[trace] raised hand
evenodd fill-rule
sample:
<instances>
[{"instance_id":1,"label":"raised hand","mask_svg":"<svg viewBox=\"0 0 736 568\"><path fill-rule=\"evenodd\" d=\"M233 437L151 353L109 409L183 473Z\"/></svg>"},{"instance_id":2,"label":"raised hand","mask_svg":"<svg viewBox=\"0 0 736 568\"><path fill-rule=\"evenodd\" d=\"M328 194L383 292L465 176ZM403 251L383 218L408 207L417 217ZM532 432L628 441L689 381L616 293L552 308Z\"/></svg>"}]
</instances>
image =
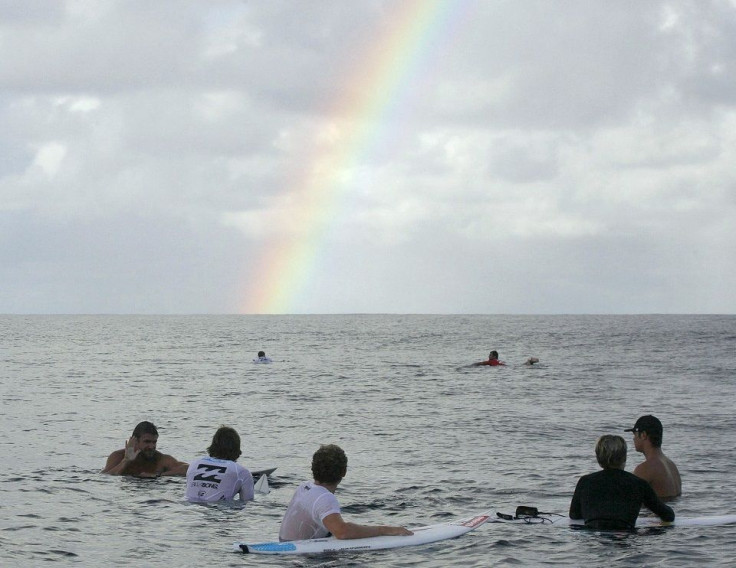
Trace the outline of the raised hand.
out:
<instances>
[{"instance_id":1,"label":"raised hand","mask_svg":"<svg viewBox=\"0 0 736 568\"><path fill-rule=\"evenodd\" d=\"M125 444L125 459L129 461L133 461L137 457L140 452L137 448L135 437L131 437Z\"/></svg>"}]
</instances>

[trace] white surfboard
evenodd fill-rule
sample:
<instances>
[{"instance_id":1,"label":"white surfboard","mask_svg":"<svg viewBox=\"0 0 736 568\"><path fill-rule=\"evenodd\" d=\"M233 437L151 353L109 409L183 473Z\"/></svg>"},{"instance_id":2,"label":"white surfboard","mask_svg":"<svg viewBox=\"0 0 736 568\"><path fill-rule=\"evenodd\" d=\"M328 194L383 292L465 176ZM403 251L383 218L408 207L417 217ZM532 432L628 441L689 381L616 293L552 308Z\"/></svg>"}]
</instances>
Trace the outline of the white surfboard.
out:
<instances>
[{"instance_id":1,"label":"white surfboard","mask_svg":"<svg viewBox=\"0 0 736 568\"><path fill-rule=\"evenodd\" d=\"M736 514L732 515L725 515L694 517L676 517L673 522L666 522L657 517L641 516L637 518L636 527L659 527L676 526L681 527L714 526L736 524ZM499 517L498 512L490 522L497 522L515 524L542 524L562 526L584 526L584 520L573 520L566 516L546 513L541 513L536 516L513 518L509 519L504 517L510 516Z\"/></svg>"},{"instance_id":2,"label":"white surfboard","mask_svg":"<svg viewBox=\"0 0 736 568\"><path fill-rule=\"evenodd\" d=\"M256 493L265 495L270 493L270 490L268 480L268 475L264 474L260 476L260 477L254 485L254 492Z\"/></svg>"},{"instance_id":3,"label":"white surfboard","mask_svg":"<svg viewBox=\"0 0 736 568\"><path fill-rule=\"evenodd\" d=\"M477 528L487 522L494 519L496 515L489 512L449 522L426 526L410 528L414 534L410 536L383 536L360 539L346 539L340 540L333 537L287 542L268 542L256 543L234 542L233 551L239 552L261 554L311 554L335 551L366 551L420 545L458 537Z\"/></svg>"}]
</instances>

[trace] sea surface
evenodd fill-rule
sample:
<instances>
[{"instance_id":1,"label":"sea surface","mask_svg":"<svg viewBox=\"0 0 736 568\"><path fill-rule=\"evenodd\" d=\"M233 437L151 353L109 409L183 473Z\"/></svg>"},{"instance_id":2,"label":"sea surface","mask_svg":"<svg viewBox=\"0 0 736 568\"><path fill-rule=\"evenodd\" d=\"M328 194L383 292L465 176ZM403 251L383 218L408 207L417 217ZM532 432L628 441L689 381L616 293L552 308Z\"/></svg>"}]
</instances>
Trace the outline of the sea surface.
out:
<instances>
[{"instance_id":1,"label":"sea surface","mask_svg":"<svg viewBox=\"0 0 736 568\"><path fill-rule=\"evenodd\" d=\"M617 536L550 526L488 524L456 540L395 550L300 557L254 556L230 552L233 541L275 541L283 513L296 485L309 477L311 456L321 443L338 443L349 456L349 472L337 492L346 519L362 523L423 525L494 509L512 514L518 504L566 514L578 476L598 470L593 451L597 437L606 433L622 434L629 443L628 471L641 461L625 430L642 414L654 413L665 425L663 450L680 466L684 495L671 503L678 516L700 516L736 513L734 440L736 436L736 316L523 316L317 315L313 316L0 316L0 361L2 474L0 478L0 566L354 566L389 567L423 566L733 566L736 526L658 529ZM109 453L122 447L135 425L149 419L160 428L159 449L185 462L204 455L217 426L235 426L243 440L242 464L251 469L277 467L269 493L244 507L187 504L184 478L134 479L99 474ZM468 367L496 348L507 367ZM275 361L268 366L251 362L260 349ZM541 361L530 367L523 364L530 355Z\"/></svg>"}]
</instances>

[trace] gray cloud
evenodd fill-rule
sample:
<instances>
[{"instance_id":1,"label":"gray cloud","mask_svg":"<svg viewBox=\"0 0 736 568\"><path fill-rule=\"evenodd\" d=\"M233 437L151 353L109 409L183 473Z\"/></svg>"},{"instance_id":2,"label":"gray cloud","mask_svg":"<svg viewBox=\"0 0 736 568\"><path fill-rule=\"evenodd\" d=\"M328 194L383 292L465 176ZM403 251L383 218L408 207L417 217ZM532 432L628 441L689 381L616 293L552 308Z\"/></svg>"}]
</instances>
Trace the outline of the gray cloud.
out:
<instances>
[{"instance_id":1,"label":"gray cloud","mask_svg":"<svg viewBox=\"0 0 736 568\"><path fill-rule=\"evenodd\" d=\"M734 312L736 180L732 165L736 159L736 13L732 1L462 3L451 10L401 77L411 77L365 128L377 128L371 137L356 135L349 100L382 94L381 85L364 83L404 3L378 0L245 3L231 0L67 2L4 2L0 8L0 176L0 312L165 312L235 312L268 261L274 239L289 238L319 244L309 279L294 284L296 312L460 312L465 313ZM336 190L326 176L309 187L314 172L331 168L345 181ZM330 166L327 157L350 150L355 161ZM328 196L312 212L310 203L323 185ZM320 226L303 225L303 216L324 217Z\"/></svg>"}]
</instances>

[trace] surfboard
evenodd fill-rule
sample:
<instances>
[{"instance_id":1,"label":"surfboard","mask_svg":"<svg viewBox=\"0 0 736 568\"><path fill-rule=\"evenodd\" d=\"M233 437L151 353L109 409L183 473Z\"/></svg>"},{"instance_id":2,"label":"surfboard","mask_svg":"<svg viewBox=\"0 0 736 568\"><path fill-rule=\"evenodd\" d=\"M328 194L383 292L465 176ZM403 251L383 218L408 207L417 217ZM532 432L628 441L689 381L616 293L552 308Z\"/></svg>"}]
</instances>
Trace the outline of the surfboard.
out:
<instances>
[{"instance_id":1,"label":"surfboard","mask_svg":"<svg viewBox=\"0 0 736 568\"><path fill-rule=\"evenodd\" d=\"M257 470L253 470L252 469L251 474L254 479L259 477L263 475L267 475L270 476L277 468L278 467L274 467L272 468L263 469Z\"/></svg>"},{"instance_id":2,"label":"surfboard","mask_svg":"<svg viewBox=\"0 0 736 568\"><path fill-rule=\"evenodd\" d=\"M255 543L235 542L232 549L237 552L260 554L313 554L337 551L345 551L358 552L421 545L458 537L479 527L495 518L490 511L477 515L453 521L432 525L410 528L414 534L410 536L382 536L359 539L346 539L340 540L333 537L287 542L267 542Z\"/></svg>"},{"instance_id":3,"label":"surfboard","mask_svg":"<svg viewBox=\"0 0 736 568\"><path fill-rule=\"evenodd\" d=\"M636 523L636 528L645 527L664 527L673 526L682 527L715 526L736 524L736 514L731 515L720 515L696 517L676 517L673 522L666 522L657 517L638 517ZM536 516L528 516L514 517L510 515L506 515L499 517L497 512L491 522L496 522L514 524L542 524L562 526L566 527L573 526L584 526L584 520L572 520L568 516L546 513L540 513Z\"/></svg>"},{"instance_id":4,"label":"surfboard","mask_svg":"<svg viewBox=\"0 0 736 568\"><path fill-rule=\"evenodd\" d=\"M268 476L264 474L265 475L261 475L254 485L254 493L262 494L265 495L270 493L270 490L268 480Z\"/></svg>"}]
</instances>

